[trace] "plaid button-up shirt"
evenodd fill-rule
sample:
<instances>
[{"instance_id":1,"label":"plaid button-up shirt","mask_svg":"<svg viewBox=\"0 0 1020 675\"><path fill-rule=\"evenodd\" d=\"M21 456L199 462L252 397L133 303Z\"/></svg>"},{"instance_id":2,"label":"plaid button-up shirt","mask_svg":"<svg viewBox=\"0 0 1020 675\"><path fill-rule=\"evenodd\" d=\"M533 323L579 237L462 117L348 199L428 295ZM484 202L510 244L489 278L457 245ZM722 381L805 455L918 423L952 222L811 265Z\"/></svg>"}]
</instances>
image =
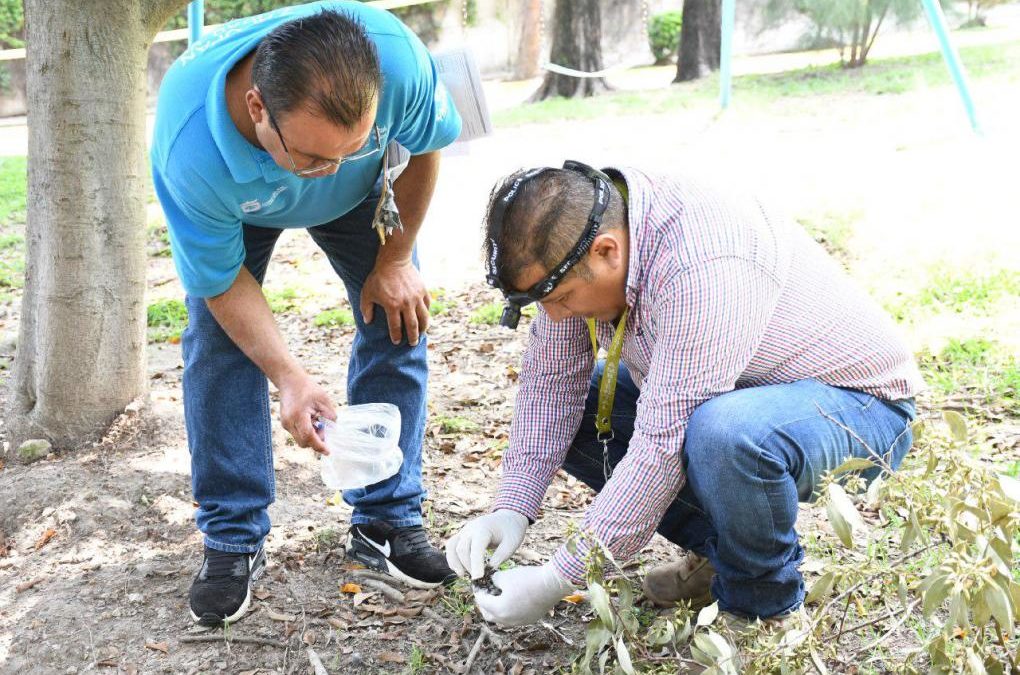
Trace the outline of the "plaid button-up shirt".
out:
<instances>
[{"instance_id":1,"label":"plaid button-up shirt","mask_svg":"<svg viewBox=\"0 0 1020 675\"><path fill-rule=\"evenodd\" d=\"M619 170L628 188L629 252L626 298L630 312L625 331L622 359L640 390L634 429L627 453L585 515L584 526L620 561L632 556L649 541L668 506L685 483L681 459L687 423L697 405L731 390L814 378L830 385L863 391L890 401L912 397L923 384L911 355L888 316L799 226L770 214L755 197L707 187L693 180L654 175L627 168ZM595 360L586 324L580 317L555 323L541 310L531 325L499 493L495 505L535 519L545 494L580 425ZM562 546L553 558L562 576L578 584L583 578L583 544L575 555ZM600 322L597 329L600 346L609 347L614 326Z\"/></svg>"}]
</instances>

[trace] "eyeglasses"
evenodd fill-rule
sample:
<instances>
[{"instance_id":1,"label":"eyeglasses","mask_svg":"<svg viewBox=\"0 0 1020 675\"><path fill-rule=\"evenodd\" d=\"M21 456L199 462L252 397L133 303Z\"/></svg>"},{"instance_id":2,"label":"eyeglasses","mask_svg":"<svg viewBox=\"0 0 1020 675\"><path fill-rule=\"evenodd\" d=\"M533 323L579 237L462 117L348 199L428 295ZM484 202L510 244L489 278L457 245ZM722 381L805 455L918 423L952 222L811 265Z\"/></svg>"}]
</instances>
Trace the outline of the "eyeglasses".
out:
<instances>
[{"instance_id":1,"label":"eyeglasses","mask_svg":"<svg viewBox=\"0 0 1020 675\"><path fill-rule=\"evenodd\" d=\"M266 107L269 121L279 138L286 154L292 165L291 172L300 177L306 177L327 172L333 172L339 169L342 163L353 161L367 157L381 150L381 132L377 124L373 126L373 130L361 151L351 155L346 155L334 160L324 160L320 163L303 169L298 169L296 163L289 150L274 116ZM375 139L375 148L371 147L373 135Z\"/></svg>"}]
</instances>

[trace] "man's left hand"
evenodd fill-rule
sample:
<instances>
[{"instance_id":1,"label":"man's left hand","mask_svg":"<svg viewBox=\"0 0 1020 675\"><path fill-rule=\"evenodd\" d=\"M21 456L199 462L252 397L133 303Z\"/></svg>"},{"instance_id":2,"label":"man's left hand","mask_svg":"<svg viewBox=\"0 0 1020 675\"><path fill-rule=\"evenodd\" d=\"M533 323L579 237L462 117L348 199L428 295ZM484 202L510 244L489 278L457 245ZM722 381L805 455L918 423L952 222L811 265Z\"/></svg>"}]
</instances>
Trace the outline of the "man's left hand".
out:
<instances>
[{"instance_id":1,"label":"man's left hand","mask_svg":"<svg viewBox=\"0 0 1020 675\"><path fill-rule=\"evenodd\" d=\"M475 593L476 603L486 621L508 626L531 624L540 620L562 599L576 590L573 584L562 578L551 562L538 567L519 567L504 571L498 571L492 577L492 583L503 591L498 596L478 589Z\"/></svg>"},{"instance_id":2,"label":"man's left hand","mask_svg":"<svg viewBox=\"0 0 1020 675\"><path fill-rule=\"evenodd\" d=\"M409 345L417 346L420 335L428 330L430 297L418 271L408 258L406 261L378 261L375 267L367 277L360 296L360 308L366 323L372 323L376 303L385 310L391 342L399 345L406 330Z\"/></svg>"}]
</instances>

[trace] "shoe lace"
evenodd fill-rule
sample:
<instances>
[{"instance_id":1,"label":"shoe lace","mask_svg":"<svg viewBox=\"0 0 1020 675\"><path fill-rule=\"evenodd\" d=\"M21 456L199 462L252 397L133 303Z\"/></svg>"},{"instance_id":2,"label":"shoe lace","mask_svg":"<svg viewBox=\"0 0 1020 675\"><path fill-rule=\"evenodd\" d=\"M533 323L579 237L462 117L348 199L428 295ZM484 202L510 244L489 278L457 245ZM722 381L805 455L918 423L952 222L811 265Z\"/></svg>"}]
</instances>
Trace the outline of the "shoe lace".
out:
<instances>
[{"instance_id":1,"label":"shoe lace","mask_svg":"<svg viewBox=\"0 0 1020 675\"><path fill-rule=\"evenodd\" d=\"M224 552L209 550L206 555L207 559L207 578L233 577L238 559L248 555L243 554Z\"/></svg>"},{"instance_id":2,"label":"shoe lace","mask_svg":"<svg viewBox=\"0 0 1020 675\"><path fill-rule=\"evenodd\" d=\"M409 552L416 553L431 551L432 547L424 529L420 527L412 527L408 528L400 528L394 536L394 540L399 540L406 547Z\"/></svg>"}]
</instances>

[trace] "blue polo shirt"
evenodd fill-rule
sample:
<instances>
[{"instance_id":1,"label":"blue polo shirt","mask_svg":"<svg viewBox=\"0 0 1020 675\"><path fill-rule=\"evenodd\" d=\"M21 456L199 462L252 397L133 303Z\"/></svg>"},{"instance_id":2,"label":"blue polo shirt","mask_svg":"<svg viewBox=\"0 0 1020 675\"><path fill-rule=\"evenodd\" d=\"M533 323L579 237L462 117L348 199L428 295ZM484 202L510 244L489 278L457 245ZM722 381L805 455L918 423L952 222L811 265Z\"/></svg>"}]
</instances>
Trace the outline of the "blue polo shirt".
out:
<instances>
[{"instance_id":1,"label":"blue polo shirt","mask_svg":"<svg viewBox=\"0 0 1020 675\"><path fill-rule=\"evenodd\" d=\"M237 62L255 49L263 37L282 23L329 8L343 11L361 22L377 49L382 77L376 121L382 136L382 146L395 139L413 155L434 151L453 142L461 131L461 121L450 96L438 78L431 56L418 38L392 14L355 2L331 0L284 8L261 15L232 21L207 34L190 47L169 69L160 87L151 152L154 187L166 216L175 266L187 294L208 298L226 291L233 283L245 258L241 223L276 228L305 228L320 225L342 216L364 200L381 174L382 151L345 163L335 175L304 180L279 166L268 153L250 144L237 129L228 112L225 97L226 76ZM380 148L372 136L368 148Z\"/></svg>"}]
</instances>

